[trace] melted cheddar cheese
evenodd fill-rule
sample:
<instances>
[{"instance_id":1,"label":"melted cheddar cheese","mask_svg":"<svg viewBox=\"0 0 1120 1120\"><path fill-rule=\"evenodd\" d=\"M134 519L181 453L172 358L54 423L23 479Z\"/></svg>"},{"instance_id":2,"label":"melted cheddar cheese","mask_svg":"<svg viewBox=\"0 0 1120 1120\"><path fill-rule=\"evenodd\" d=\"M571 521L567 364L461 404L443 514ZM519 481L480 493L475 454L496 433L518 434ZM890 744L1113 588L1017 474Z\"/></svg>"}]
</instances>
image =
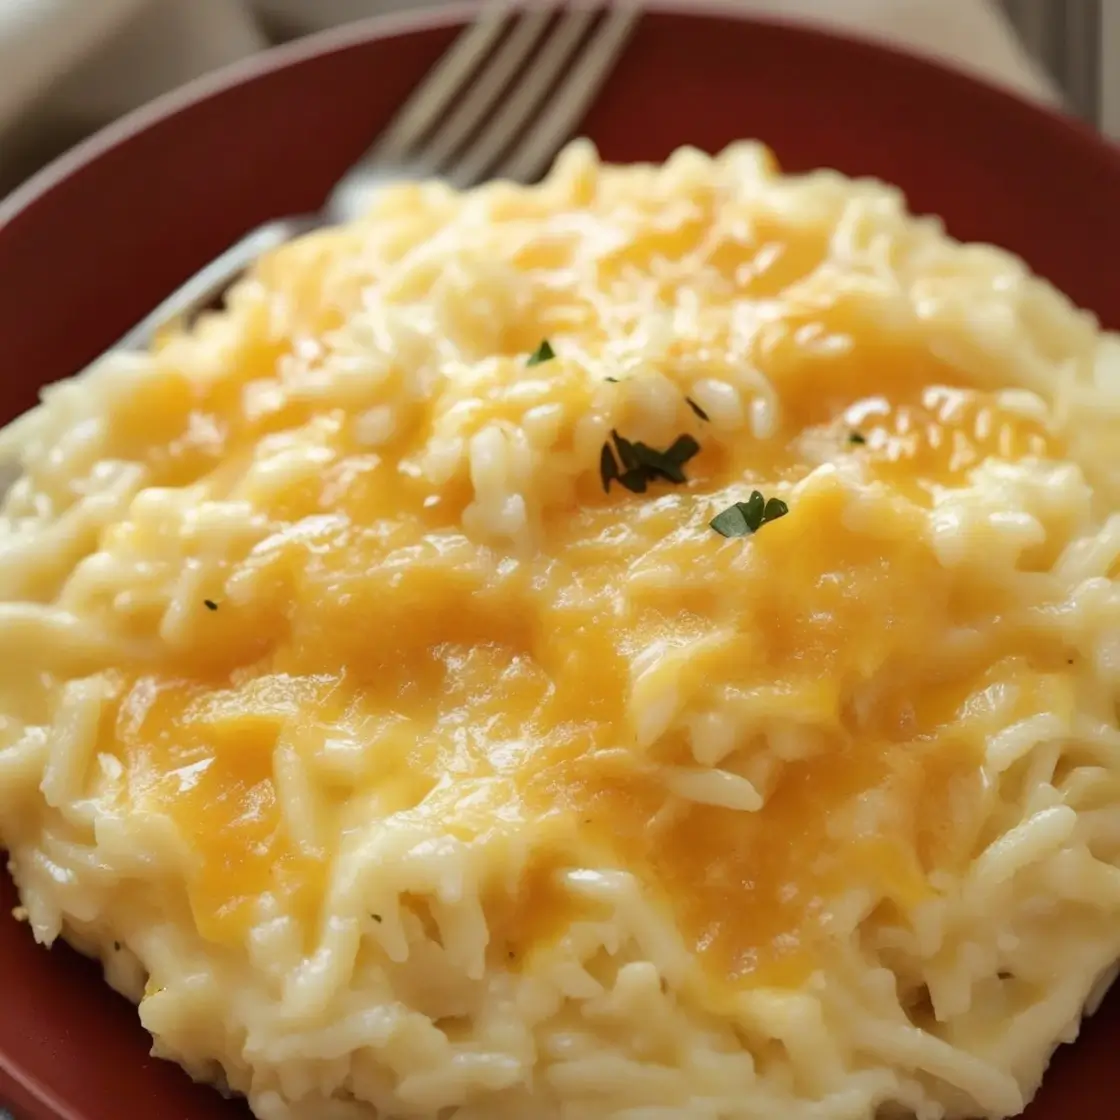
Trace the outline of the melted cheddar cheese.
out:
<instances>
[{"instance_id":1,"label":"melted cheddar cheese","mask_svg":"<svg viewBox=\"0 0 1120 1120\"><path fill-rule=\"evenodd\" d=\"M497 186L475 207L436 187L391 191L367 223L314 236L271 255L218 318L161 345L154 370L109 416L117 442L144 460L152 486L185 498L172 515L136 508L101 535L103 553L161 559L163 577L182 581L173 606L140 581L99 606L130 639L165 634L171 608L178 628L152 662L119 668L98 749L124 764L126 810L167 815L190 851L185 889L197 928L213 942L243 943L266 895L314 936L339 847L370 822L413 827L494 853L483 894L494 957L523 963L603 905L564 888L563 875L586 867L625 870L678 931L716 992L757 983L796 983L821 963L840 899L904 914L933 895L932 874L960 870L977 852L988 798L983 744L1000 725L984 695L1013 691L1021 715L1069 700L1066 654L1049 640L1040 613L979 562L945 563L930 533L929 510L983 462L1059 458L1065 450L1044 416L1007 399L1005 370L949 353L891 293L847 277L824 228L778 210L752 215L712 178L667 201L654 180L626 195L575 175L570 183L535 194ZM701 446L682 485L656 480L641 494L601 483L598 451L612 430L659 447L686 433ZM790 511L749 538L724 539L709 527L713 515L756 490L786 499ZM674 783L707 775L759 796L752 809L685 796ZM485 439L524 456L504 473L505 501L495 519ZM531 368L525 359L545 337L557 358ZM488 531L507 517L520 517L519 535ZM211 507L225 511L222 532L207 529ZM435 248L466 245L448 261Z\"/></svg>"}]
</instances>

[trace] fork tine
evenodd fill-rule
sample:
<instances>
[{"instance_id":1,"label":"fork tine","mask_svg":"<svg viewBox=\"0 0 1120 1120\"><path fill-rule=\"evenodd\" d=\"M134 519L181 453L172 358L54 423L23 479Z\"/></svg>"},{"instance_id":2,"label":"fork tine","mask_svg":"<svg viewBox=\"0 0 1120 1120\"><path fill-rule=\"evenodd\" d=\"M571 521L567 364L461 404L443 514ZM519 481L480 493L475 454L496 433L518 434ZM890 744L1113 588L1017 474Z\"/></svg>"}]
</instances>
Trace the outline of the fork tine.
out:
<instances>
[{"instance_id":1,"label":"fork tine","mask_svg":"<svg viewBox=\"0 0 1120 1120\"><path fill-rule=\"evenodd\" d=\"M505 28L512 0L490 0L468 28L463 31L397 113L381 137L359 163L366 164L375 161L387 164L403 162L404 155L426 133L461 87L464 80L484 57Z\"/></svg>"},{"instance_id":2,"label":"fork tine","mask_svg":"<svg viewBox=\"0 0 1120 1120\"><path fill-rule=\"evenodd\" d=\"M512 154L498 174L516 182L533 182L546 171L553 156L570 136L610 73L640 15L640 6L630 0L623 0L614 6L575 67L571 71L522 145Z\"/></svg>"},{"instance_id":3,"label":"fork tine","mask_svg":"<svg viewBox=\"0 0 1120 1120\"><path fill-rule=\"evenodd\" d=\"M556 5L548 4L533 9L518 19L513 31L486 65L437 133L414 156L417 163L436 172L445 167L455 153L484 119L516 73L529 57L552 17Z\"/></svg>"},{"instance_id":4,"label":"fork tine","mask_svg":"<svg viewBox=\"0 0 1120 1120\"><path fill-rule=\"evenodd\" d=\"M451 179L456 186L465 187L480 181L529 119L536 112L552 87L562 68L580 42L589 24L597 14L593 8L579 8L567 12L534 62L531 70L510 94L497 114L463 154L463 158L454 167Z\"/></svg>"}]
</instances>

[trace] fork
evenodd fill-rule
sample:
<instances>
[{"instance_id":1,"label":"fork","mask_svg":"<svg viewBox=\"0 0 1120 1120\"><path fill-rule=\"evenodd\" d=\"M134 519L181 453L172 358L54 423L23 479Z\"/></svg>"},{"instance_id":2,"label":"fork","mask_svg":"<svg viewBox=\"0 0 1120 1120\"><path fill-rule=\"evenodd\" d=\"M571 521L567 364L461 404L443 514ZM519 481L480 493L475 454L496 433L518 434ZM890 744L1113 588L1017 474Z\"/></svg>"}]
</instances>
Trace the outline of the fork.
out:
<instances>
[{"instance_id":1,"label":"fork","mask_svg":"<svg viewBox=\"0 0 1120 1120\"><path fill-rule=\"evenodd\" d=\"M552 1L522 9L510 0L490 0L419 85L368 151L337 181L320 212L274 219L249 233L178 288L117 343L115 350L144 348L160 329L176 321L186 322L212 305L259 256L306 232L359 217L374 191L389 182L435 176L463 189L493 176L527 184L540 176L581 119L622 52L640 10L635 0L598 4L570 8Z\"/></svg>"}]
</instances>

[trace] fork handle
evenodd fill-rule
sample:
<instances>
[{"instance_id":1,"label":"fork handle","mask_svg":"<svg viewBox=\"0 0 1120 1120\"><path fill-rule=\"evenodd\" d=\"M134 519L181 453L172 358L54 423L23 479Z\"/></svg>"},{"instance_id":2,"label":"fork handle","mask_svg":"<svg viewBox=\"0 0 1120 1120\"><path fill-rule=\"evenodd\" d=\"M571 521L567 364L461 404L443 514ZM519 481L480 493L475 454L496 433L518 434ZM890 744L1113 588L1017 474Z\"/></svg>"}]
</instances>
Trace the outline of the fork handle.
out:
<instances>
[{"instance_id":1,"label":"fork handle","mask_svg":"<svg viewBox=\"0 0 1120 1120\"><path fill-rule=\"evenodd\" d=\"M164 300L114 346L113 350L136 350L146 348L160 329L179 319L188 320L212 304L252 264L264 254L319 224L319 219L309 217L295 220L289 219L268 223L250 232L194 275Z\"/></svg>"}]
</instances>

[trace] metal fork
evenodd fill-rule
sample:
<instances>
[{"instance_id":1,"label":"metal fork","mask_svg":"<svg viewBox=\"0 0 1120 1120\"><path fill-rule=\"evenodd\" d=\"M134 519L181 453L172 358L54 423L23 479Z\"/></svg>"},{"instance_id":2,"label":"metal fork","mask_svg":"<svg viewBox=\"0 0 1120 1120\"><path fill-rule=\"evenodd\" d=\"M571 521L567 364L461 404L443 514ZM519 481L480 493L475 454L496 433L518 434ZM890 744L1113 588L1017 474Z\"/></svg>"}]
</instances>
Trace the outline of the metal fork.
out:
<instances>
[{"instance_id":1,"label":"metal fork","mask_svg":"<svg viewBox=\"0 0 1120 1120\"><path fill-rule=\"evenodd\" d=\"M253 230L176 290L120 341L114 349L142 349L162 327L176 321L187 321L216 301L247 267L263 254L300 235L322 226L349 221L361 214L374 190L388 182L435 176L466 188L492 176L528 183L540 176L581 119L620 55L640 11L635 0L589 5L571 9L552 1L522 10L510 0L490 0L416 89L372 147L337 182L320 212L277 219Z\"/></svg>"}]
</instances>

